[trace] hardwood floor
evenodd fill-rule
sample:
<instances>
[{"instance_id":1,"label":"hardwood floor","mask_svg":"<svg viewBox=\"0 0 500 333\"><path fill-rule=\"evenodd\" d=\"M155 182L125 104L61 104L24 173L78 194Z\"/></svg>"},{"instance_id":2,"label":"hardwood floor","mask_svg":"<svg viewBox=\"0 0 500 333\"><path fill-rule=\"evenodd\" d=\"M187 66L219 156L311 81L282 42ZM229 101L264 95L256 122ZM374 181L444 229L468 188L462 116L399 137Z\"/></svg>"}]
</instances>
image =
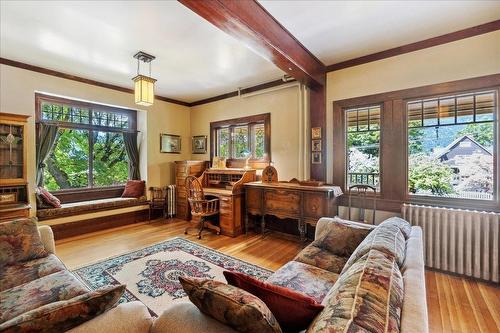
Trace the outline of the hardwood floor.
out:
<instances>
[{"instance_id":1,"label":"hardwood floor","mask_svg":"<svg viewBox=\"0 0 500 333\"><path fill-rule=\"evenodd\" d=\"M57 254L71 270L100 260L104 258L121 254L174 237L184 237L227 254L269 269L275 270L291 259L302 249L302 245L294 238L279 234L271 234L263 238L258 234L252 233L234 238L223 236L217 236L208 231L203 234L202 240L198 240L194 231L189 235L184 235L185 221L176 219L166 221L160 220L148 223L141 223L87 234L80 236L64 239L56 242ZM500 287L432 271L426 271L427 296L429 319L429 332L434 333L446 332L489 333L500 332Z\"/></svg>"}]
</instances>

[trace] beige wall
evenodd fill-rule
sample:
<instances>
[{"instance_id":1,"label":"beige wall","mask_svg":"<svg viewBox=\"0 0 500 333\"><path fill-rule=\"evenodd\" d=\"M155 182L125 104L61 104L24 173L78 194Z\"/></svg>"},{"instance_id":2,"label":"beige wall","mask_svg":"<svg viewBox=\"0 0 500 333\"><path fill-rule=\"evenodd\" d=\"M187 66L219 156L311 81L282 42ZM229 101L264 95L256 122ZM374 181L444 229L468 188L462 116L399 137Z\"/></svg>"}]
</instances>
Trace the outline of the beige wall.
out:
<instances>
[{"instance_id":1,"label":"beige wall","mask_svg":"<svg viewBox=\"0 0 500 333\"><path fill-rule=\"evenodd\" d=\"M288 180L299 175L300 164L299 147L300 120L301 114L300 109L300 90L297 84L289 87L261 93L251 96L230 98L193 107L191 111L191 135L207 135L210 144L210 122L265 113L271 113L271 158L278 171L280 180ZM201 160L210 160L210 151L203 155L193 154L191 158Z\"/></svg>"},{"instance_id":2,"label":"beige wall","mask_svg":"<svg viewBox=\"0 0 500 333\"><path fill-rule=\"evenodd\" d=\"M332 101L415 87L493 74L500 73L500 30L458 41L373 62L328 73L327 78L327 139L329 150L332 146L333 138L333 112ZM327 160L327 177L330 182L333 176L332 165L334 156L329 152Z\"/></svg>"},{"instance_id":3,"label":"beige wall","mask_svg":"<svg viewBox=\"0 0 500 333\"><path fill-rule=\"evenodd\" d=\"M0 64L0 112L30 115L28 126L28 179L32 203L34 207L33 189L35 182L35 132L34 128L35 100L35 91L49 93L78 99L136 109L133 99L133 95L121 92L29 71ZM141 154L141 177L147 181L147 186L159 186L171 183L173 178L172 169L172 162L181 159L186 159L190 157L190 108L156 100L152 107L146 107L138 111L138 124ZM181 135L183 144L181 154L159 154L159 133L165 133Z\"/></svg>"}]
</instances>

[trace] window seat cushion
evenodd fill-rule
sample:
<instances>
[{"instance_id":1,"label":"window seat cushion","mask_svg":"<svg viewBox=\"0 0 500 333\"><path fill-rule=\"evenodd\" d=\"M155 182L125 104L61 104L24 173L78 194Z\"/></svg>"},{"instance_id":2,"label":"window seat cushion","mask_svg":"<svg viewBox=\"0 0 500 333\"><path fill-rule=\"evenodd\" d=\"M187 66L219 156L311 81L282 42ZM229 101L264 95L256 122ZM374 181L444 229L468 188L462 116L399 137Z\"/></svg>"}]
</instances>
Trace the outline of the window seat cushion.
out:
<instances>
[{"instance_id":1,"label":"window seat cushion","mask_svg":"<svg viewBox=\"0 0 500 333\"><path fill-rule=\"evenodd\" d=\"M37 216L39 220L45 220L49 219L69 216L76 215L98 211L109 210L146 204L147 201L145 196L138 198L123 198L119 197L86 201L61 204L61 208L50 208L37 210Z\"/></svg>"}]
</instances>

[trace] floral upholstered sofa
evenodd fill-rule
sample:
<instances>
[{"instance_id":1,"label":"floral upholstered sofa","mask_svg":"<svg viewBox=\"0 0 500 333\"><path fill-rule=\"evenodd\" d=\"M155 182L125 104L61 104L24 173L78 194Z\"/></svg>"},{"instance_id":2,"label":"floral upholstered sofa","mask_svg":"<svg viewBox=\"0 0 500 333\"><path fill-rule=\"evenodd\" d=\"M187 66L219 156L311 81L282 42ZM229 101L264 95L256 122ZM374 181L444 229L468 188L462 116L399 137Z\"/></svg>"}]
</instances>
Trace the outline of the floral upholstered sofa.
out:
<instances>
[{"instance_id":1,"label":"floral upholstered sofa","mask_svg":"<svg viewBox=\"0 0 500 333\"><path fill-rule=\"evenodd\" d=\"M145 333L149 331L153 320L145 306L139 302L132 302L114 307L126 288L122 285L91 291L70 272L55 254L55 245L52 231L49 226L38 226L35 218L0 223L0 333L21 332L55 332L90 333L94 332Z\"/></svg>"},{"instance_id":2,"label":"floral upholstered sofa","mask_svg":"<svg viewBox=\"0 0 500 333\"><path fill-rule=\"evenodd\" d=\"M422 238L422 230L399 218L390 218L377 226L373 226L334 218L321 218L316 225L315 241L302 250L294 259L283 266L270 277L266 282L290 288L310 296L323 304L324 308L307 328L307 333L365 332L370 333L386 332L423 333L428 332L428 322L426 300ZM224 325L199 311L192 303L185 302L171 305L153 324L151 333L159 333L167 328L174 332L196 333L200 332L217 333L236 332L231 328Z\"/></svg>"}]
</instances>

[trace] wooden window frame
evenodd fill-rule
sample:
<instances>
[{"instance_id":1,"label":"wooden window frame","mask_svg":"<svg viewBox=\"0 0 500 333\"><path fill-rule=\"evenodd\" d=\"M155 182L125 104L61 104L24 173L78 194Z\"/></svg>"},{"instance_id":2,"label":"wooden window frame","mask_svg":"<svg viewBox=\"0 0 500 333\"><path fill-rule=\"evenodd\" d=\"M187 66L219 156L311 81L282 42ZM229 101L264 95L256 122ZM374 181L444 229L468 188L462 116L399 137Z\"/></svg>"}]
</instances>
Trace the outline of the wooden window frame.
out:
<instances>
[{"instance_id":1,"label":"wooden window frame","mask_svg":"<svg viewBox=\"0 0 500 333\"><path fill-rule=\"evenodd\" d=\"M500 86L500 74L495 74L480 77L449 82L347 99L333 102L333 144L332 148L333 158L333 183L340 186L345 190L347 177L346 162L346 134L344 109L380 104L384 105L381 111L380 160L380 190L377 201L377 208L384 211L400 212L402 203L409 203L467 209L473 209L500 212L500 176L498 178L500 153L500 128L499 124L500 112L499 100ZM440 97L451 95L475 92L483 90L496 91L496 108L494 116L495 139L494 148L494 169L495 173L494 186L494 200L466 199L409 195L408 190L408 135L406 103L412 100ZM341 199L341 205L347 205L347 197ZM354 198L353 205L361 203Z\"/></svg>"},{"instance_id":2,"label":"wooden window frame","mask_svg":"<svg viewBox=\"0 0 500 333\"><path fill-rule=\"evenodd\" d=\"M114 132L137 132L137 111L128 109L70 99L41 93L35 93L35 109L36 131L36 142L40 140L39 127L39 123L55 124L61 128L89 130L89 141L91 141L91 131ZM42 102L70 105L77 107L87 108L91 111L98 111L124 114L129 117L129 128L122 128L94 125L89 122L89 124L85 124L46 120L42 119ZM62 203L76 202L117 197L120 197L124 189L125 185L112 186L94 187L91 185L86 187L78 188L62 189L50 192L59 198ZM89 142L89 170L92 170L92 164L93 148L93 143ZM89 184L92 184L93 180L89 171Z\"/></svg>"},{"instance_id":3,"label":"wooden window frame","mask_svg":"<svg viewBox=\"0 0 500 333\"><path fill-rule=\"evenodd\" d=\"M210 123L210 160L212 160L215 155L218 138L217 130L224 128L229 128L230 141L229 144L229 156L233 156L232 152L233 148L232 140L234 127L241 126L248 126L249 140L249 150L251 151L255 144L253 137L253 124L264 124L264 158L250 158L249 161L251 164L258 165L268 163L271 161L271 114L267 113L250 116L237 118L213 122ZM227 158L228 166L239 166L245 159Z\"/></svg>"}]
</instances>

